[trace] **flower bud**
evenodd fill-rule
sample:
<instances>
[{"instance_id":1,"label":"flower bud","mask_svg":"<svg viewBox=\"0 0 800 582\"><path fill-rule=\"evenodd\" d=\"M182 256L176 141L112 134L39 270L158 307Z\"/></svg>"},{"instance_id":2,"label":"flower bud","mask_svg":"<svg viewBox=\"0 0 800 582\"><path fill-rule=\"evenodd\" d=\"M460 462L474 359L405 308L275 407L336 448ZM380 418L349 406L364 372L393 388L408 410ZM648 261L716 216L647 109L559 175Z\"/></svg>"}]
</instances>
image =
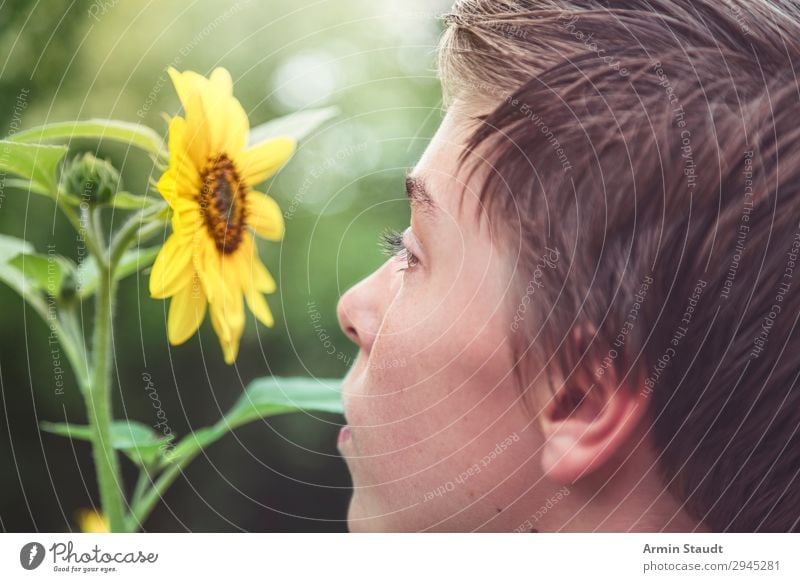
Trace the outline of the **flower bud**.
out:
<instances>
[{"instance_id":1,"label":"flower bud","mask_svg":"<svg viewBox=\"0 0 800 582\"><path fill-rule=\"evenodd\" d=\"M77 296L78 290L78 284L74 271L69 271L64 275L59 292L58 300L61 304L68 305L72 304Z\"/></svg>"},{"instance_id":2,"label":"flower bud","mask_svg":"<svg viewBox=\"0 0 800 582\"><path fill-rule=\"evenodd\" d=\"M90 204L108 204L116 191L122 188L122 184L119 173L109 161L96 158L93 154L87 152L80 156L76 156L65 167L61 177L61 187L67 195L75 197L81 202L86 202Z\"/></svg>"}]
</instances>

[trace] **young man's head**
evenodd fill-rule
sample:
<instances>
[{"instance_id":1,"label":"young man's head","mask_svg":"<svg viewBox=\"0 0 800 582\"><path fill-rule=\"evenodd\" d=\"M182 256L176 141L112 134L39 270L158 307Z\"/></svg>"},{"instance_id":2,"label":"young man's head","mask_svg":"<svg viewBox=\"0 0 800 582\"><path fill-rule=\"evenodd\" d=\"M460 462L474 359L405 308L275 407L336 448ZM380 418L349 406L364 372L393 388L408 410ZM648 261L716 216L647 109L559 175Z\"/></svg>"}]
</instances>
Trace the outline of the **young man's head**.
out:
<instances>
[{"instance_id":1,"label":"young man's head","mask_svg":"<svg viewBox=\"0 0 800 582\"><path fill-rule=\"evenodd\" d=\"M800 6L796 1L736 0L519 1L467 0L454 4L440 48L441 75L449 107L445 120L407 182L412 209L411 227L393 244L400 253L342 297L338 311L343 328L362 350L344 385L348 423L339 441L355 481L349 526L355 530L641 530L788 531L800 528L800 95L795 65L800 57Z\"/></svg>"}]
</instances>

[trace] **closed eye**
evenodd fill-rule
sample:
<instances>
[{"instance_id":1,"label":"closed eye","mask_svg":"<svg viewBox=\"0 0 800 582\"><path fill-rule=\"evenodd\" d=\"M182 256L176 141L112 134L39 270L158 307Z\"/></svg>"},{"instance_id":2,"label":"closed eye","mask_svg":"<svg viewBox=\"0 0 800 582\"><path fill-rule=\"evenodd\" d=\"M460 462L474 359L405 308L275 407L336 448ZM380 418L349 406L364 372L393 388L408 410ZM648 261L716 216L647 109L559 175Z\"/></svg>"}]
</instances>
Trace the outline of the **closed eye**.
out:
<instances>
[{"instance_id":1,"label":"closed eye","mask_svg":"<svg viewBox=\"0 0 800 582\"><path fill-rule=\"evenodd\" d=\"M381 234L380 245L384 254L390 257L396 257L405 264L404 269L413 267L419 263L419 259L408 249L403 241L404 233L396 230L388 230Z\"/></svg>"}]
</instances>

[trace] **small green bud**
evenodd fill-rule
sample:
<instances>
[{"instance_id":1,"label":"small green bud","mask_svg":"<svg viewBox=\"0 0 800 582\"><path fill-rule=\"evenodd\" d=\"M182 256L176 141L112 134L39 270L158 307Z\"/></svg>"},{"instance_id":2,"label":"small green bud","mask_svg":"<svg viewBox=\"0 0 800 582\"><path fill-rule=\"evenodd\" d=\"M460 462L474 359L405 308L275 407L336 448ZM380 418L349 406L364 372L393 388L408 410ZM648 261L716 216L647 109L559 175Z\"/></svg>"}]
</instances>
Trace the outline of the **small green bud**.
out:
<instances>
[{"instance_id":1,"label":"small green bud","mask_svg":"<svg viewBox=\"0 0 800 582\"><path fill-rule=\"evenodd\" d=\"M77 295L78 287L76 277L74 271L68 271L64 276L62 281L58 299L63 304L72 304Z\"/></svg>"},{"instance_id":2,"label":"small green bud","mask_svg":"<svg viewBox=\"0 0 800 582\"><path fill-rule=\"evenodd\" d=\"M65 167L61 177L61 186L65 193L76 198L81 202L86 202L90 204L106 204L110 202L114 194L123 187L119 173L109 161L96 158L93 154L87 152L80 156L75 156Z\"/></svg>"}]
</instances>

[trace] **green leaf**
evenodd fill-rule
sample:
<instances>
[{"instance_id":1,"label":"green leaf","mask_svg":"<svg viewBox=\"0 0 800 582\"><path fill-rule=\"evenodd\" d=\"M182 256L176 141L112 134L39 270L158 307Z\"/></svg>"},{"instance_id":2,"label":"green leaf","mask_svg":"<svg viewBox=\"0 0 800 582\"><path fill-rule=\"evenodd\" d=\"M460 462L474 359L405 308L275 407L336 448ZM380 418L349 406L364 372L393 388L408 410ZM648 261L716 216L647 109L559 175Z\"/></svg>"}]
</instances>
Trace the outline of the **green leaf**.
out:
<instances>
[{"instance_id":1,"label":"green leaf","mask_svg":"<svg viewBox=\"0 0 800 582\"><path fill-rule=\"evenodd\" d=\"M57 191L57 172L58 164L67 152L67 147L24 143L18 143L14 141L0 140L0 170L12 173L28 179L36 186L32 190L36 192L43 190L52 194Z\"/></svg>"},{"instance_id":2,"label":"green leaf","mask_svg":"<svg viewBox=\"0 0 800 582\"><path fill-rule=\"evenodd\" d=\"M265 377L252 382L225 417L222 422L228 426L229 430L258 419L285 413L303 411L317 411L343 414L341 399L341 379L295 378Z\"/></svg>"},{"instance_id":3,"label":"green leaf","mask_svg":"<svg viewBox=\"0 0 800 582\"><path fill-rule=\"evenodd\" d=\"M121 451L139 466L151 466L164 455L172 438L163 436L142 423L134 421L114 421L111 425L111 443L114 449ZM87 425L79 425L64 423L54 423L45 421L40 423L40 428L47 432L78 440L91 441L92 437L92 428Z\"/></svg>"},{"instance_id":4,"label":"green leaf","mask_svg":"<svg viewBox=\"0 0 800 582\"><path fill-rule=\"evenodd\" d=\"M16 179L7 179L5 183L6 187L10 187L20 189L20 190L33 192L41 195L50 196L51 192L46 188L39 184L37 184L28 180Z\"/></svg>"},{"instance_id":5,"label":"green leaf","mask_svg":"<svg viewBox=\"0 0 800 582\"><path fill-rule=\"evenodd\" d=\"M48 124L17 133L11 139L16 142L38 143L44 141L57 141L83 138L115 141L132 145L157 156L166 156L166 152L162 138L151 128L135 123L104 119L91 119L83 121L73 121Z\"/></svg>"},{"instance_id":6,"label":"green leaf","mask_svg":"<svg viewBox=\"0 0 800 582\"><path fill-rule=\"evenodd\" d=\"M27 241L14 237L4 235L0 235L0 264L2 264L22 253L34 253L35 251L34 247Z\"/></svg>"},{"instance_id":7,"label":"green leaf","mask_svg":"<svg viewBox=\"0 0 800 582\"><path fill-rule=\"evenodd\" d=\"M252 147L269 139L280 136L290 136L299 141L304 138L320 125L339 114L338 108L334 107L325 107L327 108L311 109L297 112L277 118L251 129L248 138L248 146Z\"/></svg>"},{"instance_id":8,"label":"green leaf","mask_svg":"<svg viewBox=\"0 0 800 582\"><path fill-rule=\"evenodd\" d=\"M121 280L152 264L159 252L161 247L132 248L123 254L116 271L116 279ZM84 298L90 295L97 289L99 282L99 272L96 262L93 257L87 257L78 267L76 277L76 283L79 297Z\"/></svg>"},{"instance_id":9,"label":"green leaf","mask_svg":"<svg viewBox=\"0 0 800 582\"><path fill-rule=\"evenodd\" d=\"M4 235L0 235L0 281L18 293L23 298L34 290L32 285L18 269L12 266L8 265L8 261L21 253L33 253L35 250L31 244L21 239Z\"/></svg>"},{"instance_id":10,"label":"green leaf","mask_svg":"<svg viewBox=\"0 0 800 582\"><path fill-rule=\"evenodd\" d=\"M131 210L140 210L156 202L153 198L135 195L129 192L123 191L121 192L117 192L111 199L110 205L118 209Z\"/></svg>"},{"instance_id":11,"label":"green leaf","mask_svg":"<svg viewBox=\"0 0 800 582\"><path fill-rule=\"evenodd\" d=\"M252 421L277 415L305 411L343 414L341 399L341 379L326 379L299 377L294 378L266 377L252 382L230 410L216 425L195 431L182 439L169 453L167 461L171 462L192 456L234 429Z\"/></svg>"},{"instance_id":12,"label":"green leaf","mask_svg":"<svg viewBox=\"0 0 800 582\"><path fill-rule=\"evenodd\" d=\"M164 463L165 465L184 457L194 455L194 453L204 449L224 435L225 431L221 431L214 427L206 427L194 431L187 435L164 455Z\"/></svg>"},{"instance_id":13,"label":"green leaf","mask_svg":"<svg viewBox=\"0 0 800 582\"><path fill-rule=\"evenodd\" d=\"M51 296L58 297L64 283L75 271L75 266L73 262L65 257L58 255L48 255L21 253L9 261L7 263L21 272L35 288L46 291Z\"/></svg>"}]
</instances>

